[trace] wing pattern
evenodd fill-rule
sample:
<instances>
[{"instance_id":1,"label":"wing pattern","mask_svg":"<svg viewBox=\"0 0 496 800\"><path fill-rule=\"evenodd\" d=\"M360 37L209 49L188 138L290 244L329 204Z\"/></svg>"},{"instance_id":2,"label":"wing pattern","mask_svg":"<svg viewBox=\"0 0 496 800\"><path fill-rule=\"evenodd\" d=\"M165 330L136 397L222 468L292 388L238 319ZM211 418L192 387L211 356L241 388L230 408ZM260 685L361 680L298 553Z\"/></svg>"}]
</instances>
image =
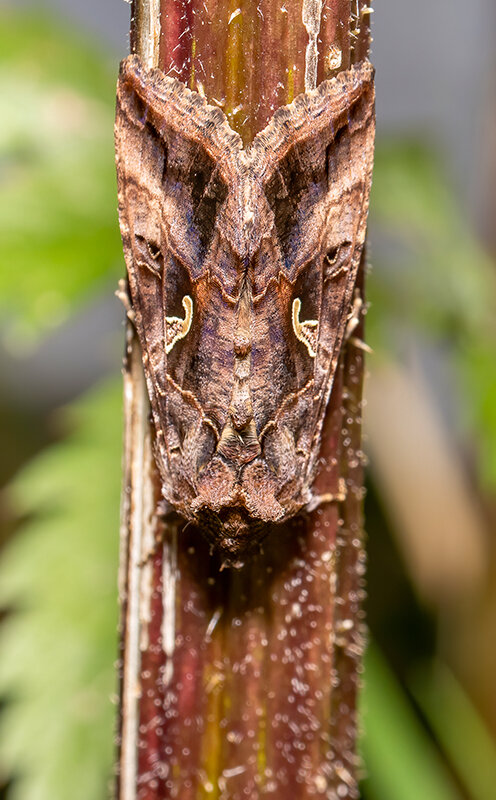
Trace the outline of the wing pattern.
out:
<instances>
[{"instance_id":1,"label":"wing pattern","mask_svg":"<svg viewBox=\"0 0 496 800\"><path fill-rule=\"evenodd\" d=\"M120 221L132 303L142 352L155 429L155 453L165 499L182 515L198 523L222 550L234 556L257 539L264 524L284 521L310 502L324 416L343 341L365 237L375 135L373 69L366 61L281 108L246 150L222 113L184 85L156 70L147 73L135 55L121 64L117 99L116 142Z\"/></svg>"}]
</instances>

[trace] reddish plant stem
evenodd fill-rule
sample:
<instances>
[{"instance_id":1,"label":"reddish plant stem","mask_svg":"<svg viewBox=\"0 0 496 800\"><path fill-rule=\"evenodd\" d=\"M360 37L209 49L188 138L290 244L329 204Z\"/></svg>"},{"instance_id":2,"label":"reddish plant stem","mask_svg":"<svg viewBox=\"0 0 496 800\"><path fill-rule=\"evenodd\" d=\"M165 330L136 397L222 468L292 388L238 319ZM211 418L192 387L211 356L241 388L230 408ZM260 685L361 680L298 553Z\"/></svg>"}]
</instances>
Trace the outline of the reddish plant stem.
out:
<instances>
[{"instance_id":1,"label":"reddish plant stem","mask_svg":"<svg viewBox=\"0 0 496 800\"><path fill-rule=\"evenodd\" d=\"M344 349L326 415L320 471L315 484L316 494L333 494L342 500L328 503L305 517L271 531L261 553L253 555L242 569L220 571L220 562L193 525L165 528L153 511L161 495L153 463L135 458L141 428L149 442L149 427L144 425L138 348L134 339L128 347L127 461L137 466L126 470L123 523L123 629L122 730L119 800L149 800L213 798L224 800L266 797L302 800L313 797L359 797L356 782L356 694L363 643L361 608L363 557L361 527L362 471L360 452L360 411L363 365L362 351L350 343ZM246 143L265 125L275 109L305 89L305 55L309 37L302 20L302 7L294 1L226 2L219 0L160 0L161 26L156 61L165 72L175 75L222 107ZM354 14L355 1L329 0L323 6L318 40L317 82L335 73L329 60L332 45L341 52L340 70L365 56L369 44L368 15ZM144 0L135 0L131 41L136 51L141 49Z\"/></svg>"},{"instance_id":2,"label":"reddish plant stem","mask_svg":"<svg viewBox=\"0 0 496 800\"><path fill-rule=\"evenodd\" d=\"M249 142L257 132L263 128L277 107L289 102L305 89L305 55L309 37L302 20L302 5L294 0L279 1L261 0L257 3L246 0L205 0L201 3L191 0L161 0L160 64L166 73L178 77L191 87L205 92L210 101L219 104L228 116L231 126L240 132L245 142ZM328 57L331 46L337 46L342 54L340 69L346 69L352 62L366 56L368 39L368 15L361 15L355 0L327 0L322 9L318 42L317 83L333 75L338 70L330 68ZM306 0L306 6L319 18L319 2ZM365 8L365 2L358 7Z\"/></svg>"}]
</instances>

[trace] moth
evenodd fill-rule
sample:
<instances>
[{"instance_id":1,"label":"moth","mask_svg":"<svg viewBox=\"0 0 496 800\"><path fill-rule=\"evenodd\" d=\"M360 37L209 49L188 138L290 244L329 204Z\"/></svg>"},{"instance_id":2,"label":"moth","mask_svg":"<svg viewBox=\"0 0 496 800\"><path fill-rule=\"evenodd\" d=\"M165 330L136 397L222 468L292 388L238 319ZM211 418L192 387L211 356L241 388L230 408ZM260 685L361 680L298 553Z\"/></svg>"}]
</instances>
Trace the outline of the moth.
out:
<instances>
[{"instance_id":1,"label":"moth","mask_svg":"<svg viewBox=\"0 0 496 800\"><path fill-rule=\"evenodd\" d=\"M120 221L134 322L141 346L154 430L154 452L166 503L183 517L196 523L222 552L233 559L262 537L268 525L286 521L313 502L312 485L317 468L323 420L354 299L355 281L364 243L371 181L375 122L373 68L365 61L280 108L246 149L221 110L158 69L147 71L136 55L122 61L118 83L115 137Z\"/></svg>"}]
</instances>

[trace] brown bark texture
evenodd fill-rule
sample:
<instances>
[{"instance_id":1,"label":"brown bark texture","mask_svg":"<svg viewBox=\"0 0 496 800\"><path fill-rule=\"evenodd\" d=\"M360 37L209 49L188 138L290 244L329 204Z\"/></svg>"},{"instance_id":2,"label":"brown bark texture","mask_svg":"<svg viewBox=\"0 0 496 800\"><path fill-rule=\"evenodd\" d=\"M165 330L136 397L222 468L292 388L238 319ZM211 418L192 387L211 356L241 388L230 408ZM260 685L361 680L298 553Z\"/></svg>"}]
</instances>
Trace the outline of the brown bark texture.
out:
<instances>
[{"instance_id":1,"label":"brown bark texture","mask_svg":"<svg viewBox=\"0 0 496 800\"><path fill-rule=\"evenodd\" d=\"M361 322L343 352L327 413L316 494L335 494L341 500L321 506L308 516L288 523L239 569L221 569L222 563L193 525L165 528L156 511L161 492L151 453L151 430L139 348L131 327L128 331L125 370L125 440L121 543L121 696L117 793L119 800L200 800L343 798L357 798L356 701L364 639L362 613L364 558L362 534L363 475L360 438L363 352L355 343L362 338ZM367 56L370 10L364 3L347 0L261 0L258 4L237 0L134 0L130 46L151 66L157 65L219 105L246 142L262 129L276 108L317 83ZM363 264L358 284L363 287Z\"/></svg>"}]
</instances>

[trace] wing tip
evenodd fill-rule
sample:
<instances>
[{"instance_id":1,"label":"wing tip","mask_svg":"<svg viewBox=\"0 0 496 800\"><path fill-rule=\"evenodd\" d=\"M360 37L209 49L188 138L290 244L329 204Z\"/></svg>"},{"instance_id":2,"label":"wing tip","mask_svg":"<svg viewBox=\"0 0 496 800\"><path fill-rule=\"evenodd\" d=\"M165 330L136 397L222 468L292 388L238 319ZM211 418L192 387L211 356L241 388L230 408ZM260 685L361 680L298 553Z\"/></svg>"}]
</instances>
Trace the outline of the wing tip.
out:
<instances>
[{"instance_id":1,"label":"wing tip","mask_svg":"<svg viewBox=\"0 0 496 800\"><path fill-rule=\"evenodd\" d=\"M122 105L121 96L131 91L135 93L146 106L150 106L154 98L160 102L171 102L177 111L190 115L196 112L199 132L205 134L215 132L215 138L219 144L223 138L234 150L241 150L243 146L241 138L238 133L230 127L227 117L219 107L209 104L207 99L175 77L166 75L161 69L157 68L147 71L138 55L133 54L128 56L121 62L118 83L118 103Z\"/></svg>"},{"instance_id":2,"label":"wing tip","mask_svg":"<svg viewBox=\"0 0 496 800\"><path fill-rule=\"evenodd\" d=\"M288 143L294 136L294 132L304 127L310 115L314 121L327 111L328 115L341 114L361 96L371 92L369 104L371 117L374 112L374 80L375 70L368 59L353 65L332 78L321 82L315 89L300 94L289 104L281 107L276 110L264 129L258 133L250 146L250 149L264 148L272 137L276 137L280 140L287 139ZM339 100L341 96L348 99L340 109ZM330 99L332 95L336 98L336 103L331 108Z\"/></svg>"}]
</instances>

